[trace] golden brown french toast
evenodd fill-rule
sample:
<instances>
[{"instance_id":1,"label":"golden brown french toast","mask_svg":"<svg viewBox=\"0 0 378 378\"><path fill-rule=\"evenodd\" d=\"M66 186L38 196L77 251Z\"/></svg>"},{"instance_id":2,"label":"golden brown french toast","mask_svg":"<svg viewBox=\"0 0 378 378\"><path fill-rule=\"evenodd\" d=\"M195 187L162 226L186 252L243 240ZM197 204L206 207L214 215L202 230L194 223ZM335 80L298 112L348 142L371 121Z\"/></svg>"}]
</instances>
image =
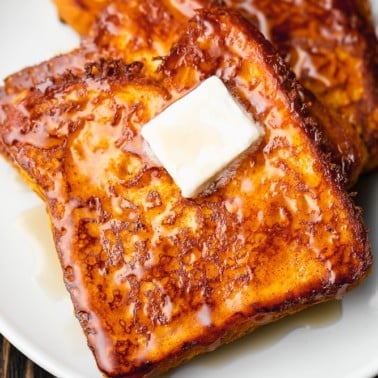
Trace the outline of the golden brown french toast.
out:
<instances>
[{"instance_id":1,"label":"golden brown french toast","mask_svg":"<svg viewBox=\"0 0 378 378\"><path fill-rule=\"evenodd\" d=\"M304 86L312 91L318 98L333 114L333 118L341 118L338 123L342 122L344 131L347 135L349 150L345 147L343 153L348 165L354 160L353 182L363 166L368 170L378 167L378 117L377 113L378 95L377 41L372 24L368 0L327 1L295 0L272 2L268 0L224 0L227 6L241 11L249 20L257 25L267 38L273 42L289 63ZM72 19L71 14L64 8L75 7L73 0L54 0L62 17L75 28L85 34L91 28L93 34L93 22L98 19L101 10L109 4L114 4L100 18L107 14L109 18L122 18L125 35L138 36L138 32L144 32L143 27L139 28L136 34L129 33L128 16L116 13L127 11L128 3L122 0L109 0L100 2L93 6L88 2L85 7L85 25ZM188 16L196 8L209 5L209 0L169 0L161 2L177 9ZM337 139L343 134L338 132L333 136L331 126L328 133L335 139L337 148L345 145L345 141ZM119 34L117 47L125 50L126 57L130 51L124 39ZM138 2L142 8L143 2Z\"/></svg>"},{"instance_id":2,"label":"golden brown french toast","mask_svg":"<svg viewBox=\"0 0 378 378\"><path fill-rule=\"evenodd\" d=\"M293 69L303 86L311 90L329 110L343 119L345 126L355 130L355 139L361 138L365 145L368 153L365 170L370 170L378 167L378 45L367 0L323 0L319 1L303 0L299 1L293 0L272 2L268 0L226 0L226 3L243 11L244 15L257 24L267 37L279 50Z\"/></svg>"},{"instance_id":3,"label":"golden brown french toast","mask_svg":"<svg viewBox=\"0 0 378 378\"><path fill-rule=\"evenodd\" d=\"M80 35L89 35L93 34L93 27L98 18L101 13L107 6L116 1L110 0L52 0L56 7L61 20L74 28ZM205 5L219 5L223 4L223 0L169 0L164 3L168 4L172 7L180 9L180 12L189 16L193 15L192 10L197 8L201 8ZM145 2L139 1L140 7L144 7ZM128 1L121 0L126 4Z\"/></svg>"},{"instance_id":4,"label":"golden brown french toast","mask_svg":"<svg viewBox=\"0 0 378 378\"><path fill-rule=\"evenodd\" d=\"M109 2L109 0L67 0L63 1L59 0L52 0L56 6L58 10L60 19L64 22L72 26L78 33L83 34L89 34L92 26L95 19L98 15L106 6Z\"/></svg>"},{"instance_id":5,"label":"golden brown french toast","mask_svg":"<svg viewBox=\"0 0 378 378\"><path fill-rule=\"evenodd\" d=\"M195 9L206 2L189 0L185 2L177 2L169 0L149 0L142 3L137 0L131 0L126 2L122 1L115 2L104 11L96 25L94 39L88 38L83 40L81 48L66 55L59 56L38 66L28 68L6 79L5 86L7 93L16 93L34 86L46 85L50 80L57 81L61 77L85 71L85 63L100 57L124 59L128 63L139 60L144 62L144 69L153 74L160 62L156 57L167 54L183 29L189 16L193 15ZM347 186L351 186L356 180L361 170L365 155L353 130L345 127L338 117L329 113L309 91L303 91L311 114L328 137L321 140L322 144L321 148L329 153L331 163L337 165Z\"/></svg>"},{"instance_id":6,"label":"golden brown french toast","mask_svg":"<svg viewBox=\"0 0 378 378\"><path fill-rule=\"evenodd\" d=\"M360 215L317 145L318 130L304 103L300 87L281 58L257 30L237 14L222 8L199 11L189 23L183 35L152 76L138 61L127 65L123 60L100 60L86 65L85 74L65 76L55 82L7 96L1 108L0 136L8 153L37 186L45 199L51 219L55 243L75 310L100 369L109 377L138 377L167 370L199 354L216 348L262 325L317 303L333 298L339 298L368 274L372 256ZM166 170L152 161L145 151L140 131L146 123L213 74L217 75L243 107L264 128L265 134L259 146L240 161L231 179L210 193L189 199L183 197Z\"/></svg>"}]
</instances>

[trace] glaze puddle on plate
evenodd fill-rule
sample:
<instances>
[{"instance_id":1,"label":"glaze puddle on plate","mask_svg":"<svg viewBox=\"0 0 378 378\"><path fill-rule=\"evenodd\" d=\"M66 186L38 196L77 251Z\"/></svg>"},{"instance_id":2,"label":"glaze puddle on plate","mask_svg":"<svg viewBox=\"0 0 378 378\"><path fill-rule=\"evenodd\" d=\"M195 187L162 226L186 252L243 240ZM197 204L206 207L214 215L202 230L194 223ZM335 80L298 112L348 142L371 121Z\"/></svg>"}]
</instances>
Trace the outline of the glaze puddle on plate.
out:
<instances>
[{"instance_id":1,"label":"glaze puddle on plate","mask_svg":"<svg viewBox=\"0 0 378 378\"><path fill-rule=\"evenodd\" d=\"M26 237L33 252L36 258L36 269L34 277L38 284L48 296L55 300L64 299L69 297L63 282L63 276L54 243L47 213L44 206L42 205L23 212L18 220L18 225L22 234Z\"/></svg>"},{"instance_id":2,"label":"glaze puddle on plate","mask_svg":"<svg viewBox=\"0 0 378 378\"><path fill-rule=\"evenodd\" d=\"M213 353L208 353L199 357L177 369L163 375L162 378L199 376L201 371L220 370L235 362L242 356L248 354L259 353L265 349L275 348L287 336L295 332L309 332L314 329L330 327L341 319L342 315L342 301L334 300L319 304L293 315L289 316L270 324L261 327L240 339L228 345L222 346ZM250 370L253 371L253 365Z\"/></svg>"},{"instance_id":3,"label":"glaze puddle on plate","mask_svg":"<svg viewBox=\"0 0 378 378\"><path fill-rule=\"evenodd\" d=\"M48 216L43 204L24 211L16 218L15 225L19 232L25 240L29 248L27 252L33 255L34 264L30 265L30 270L33 280L50 302L53 302L70 315L63 318L60 327L64 336L64 340L60 339L60 343L64 342L72 355L83 355L83 349L87 349L86 354L87 358L93 358L89 350L86 345L86 341L83 333L78 321L75 317L73 307L63 281L63 276L53 239ZM18 185L24 182L16 180ZM96 376L100 376L100 371ZM91 365L94 365L94 358L93 361ZM20 190L23 186L22 184Z\"/></svg>"}]
</instances>

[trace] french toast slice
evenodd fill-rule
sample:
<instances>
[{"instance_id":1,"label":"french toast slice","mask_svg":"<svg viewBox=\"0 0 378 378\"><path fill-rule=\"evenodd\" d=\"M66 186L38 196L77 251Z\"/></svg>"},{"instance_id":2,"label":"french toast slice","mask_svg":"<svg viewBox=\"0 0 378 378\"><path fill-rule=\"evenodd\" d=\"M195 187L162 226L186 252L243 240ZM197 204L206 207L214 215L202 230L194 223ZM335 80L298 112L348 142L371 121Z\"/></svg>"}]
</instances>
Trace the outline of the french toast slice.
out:
<instances>
[{"instance_id":1,"label":"french toast slice","mask_svg":"<svg viewBox=\"0 0 378 378\"><path fill-rule=\"evenodd\" d=\"M225 0L224 3L229 7L240 10L251 22L255 23L286 59L303 85L314 93L318 98L333 114L333 118L341 118L344 130L349 136L350 151L344 153L345 159L349 159L348 165L355 159L355 179L358 175L361 169L372 170L378 166L378 117L377 113L378 97L377 85L378 81L378 47L367 0L329 1L324 0L316 2L309 0L300 1L238 0ZM100 7L87 4L85 11L92 23L88 21L88 28L84 30L84 35L90 28L94 34L93 23L99 18L100 10L105 9L108 3L116 6L110 10L110 17L118 18L114 10L118 8L122 13L123 4L128 3L122 0L102 1ZM209 0L169 0L161 2L169 4L188 16L196 8L209 5ZM61 15L76 29L81 28L63 8L73 5L71 0L54 0ZM127 47L120 36L121 49ZM340 139L338 146L346 144ZM128 24L123 25L128 30ZM332 126L329 131L332 136ZM130 52L126 48L126 55Z\"/></svg>"},{"instance_id":2,"label":"french toast slice","mask_svg":"<svg viewBox=\"0 0 378 378\"><path fill-rule=\"evenodd\" d=\"M368 0L327 1L323 0L314 2L310 0L301 1L289 0L272 2L268 0L226 0L226 3L241 10L246 17L257 24L264 34L278 49L292 68L303 86L311 90L329 110L343 119L345 126L355 130L357 139L361 138L369 154L364 169L369 171L378 167L378 46Z\"/></svg>"},{"instance_id":3,"label":"french toast slice","mask_svg":"<svg viewBox=\"0 0 378 378\"><path fill-rule=\"evenodd\" d=\"M185 27L188 17L194 14L194 9L206 4L215 4L219 2L206 0L178 2L170 0L147 0L142 3L136 0L114 2L102 13L96 25L93 39L87 38L83 40L81 48L65 55L59 56L38 66L27 68L7 78L5 82L6 93L13 94L35 87L44 87L64 76L85 72L85 64L93 60L104 58L123 59L127 64L138 60L144 62L144 69L153 75L160 62L159 57L168 53L173 43L179 38L180 32ZM327 137L318 141L323 143L321 148L329 154L330 163L338 166L346 186L350 187L355 183L360 173L365 156L359 144L359 139L350 128L346 128L339 118L332 114L308 91L302 91L311 114Z\"/></svg>"},{"instance_id":4,"label":"french toast slice","mask_svg":"<svg viewBox=\"0 0 378 378\"><path fill-rule=\"evenodd\" d=\"M151 0L143 2L143 6L138 0L123 1L113 1L102 13L93 27L93 32L95 44L100 51L105 51L110 56L117 56L122 58L127 62L142 60L154 70L160 61L151 58L167 54L171 45L177 40L189 17L193 16L196 9L218 3L220 1L198 0L187 0L183 2L174 0ZM303 94L310 105L310 113L317 121L330 143L322 147L329 152L331 162L339 166L347 187L352 186L357 180L366 159L366 149L356 131L347 124L334 112L330 112L309 90L304 90ZM253 20L253 14L249 18Z\"/></svg>"},{"instance_id":5,"label":"french toast slice","mask_svg":"<svg viewBox=\"0 0 378 378\"><path fill-rule=\"evenodd\" d=\"M0 135L7 152L38 186L50 215L56 247L75 310L100 369L109 377L138 377L167 370L199 354L216 348L260 326L319 302L340 297L349 289L361 282L368 273L372 256L360 215L316 142L318 129L306 109L300 87L282 59L256 29L237 14L222 8L199 11L190 21L183 35L152 76L139 61L128 65L122 60L101 60L88 65L84 75L70 75L46 87L9 95L6 106L2 106ZM249 114L265 129L265 135L259 147L241 160L230 180L210 193L186 200L164 168L154 163L144 149L140 129L152 118L212 75L217 75Z\"/></svg>"},{"instance_id":6,"label":"french toast slice","mask_svg":"<svg viewBox=\"0 0 378 378\"><path fill-rule=\"evenodd\" d=\"M104 8L109 4L109 0L98 0L94 1L90 0L63 0L52 0L57 8L60 19L74 28L79 34L86 35L90 34L93 24L95 20Z\"/></svg>"}]
</instances>

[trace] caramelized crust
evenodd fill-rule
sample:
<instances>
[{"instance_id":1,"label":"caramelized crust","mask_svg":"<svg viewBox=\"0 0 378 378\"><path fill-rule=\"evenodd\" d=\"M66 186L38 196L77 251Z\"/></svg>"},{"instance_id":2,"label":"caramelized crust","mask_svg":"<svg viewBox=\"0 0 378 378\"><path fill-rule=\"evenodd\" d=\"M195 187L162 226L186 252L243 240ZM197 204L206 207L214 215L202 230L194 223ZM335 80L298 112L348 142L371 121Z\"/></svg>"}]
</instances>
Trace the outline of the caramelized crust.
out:
<instances>
[{"instance_id":1,"label":"caramelized crust","mask_svg":"<svg viewBox=\"0 0 378 378\"><path fill-rule=\"evenodd\" d=\"M356 148L360 149L360 156L363 156L363 146L358 144L362 140L368 153L368 159L365 164L365 170L370 170L378 167L378 45L370 15L368 0L322 0L318 1L306 0L289 0L272 2L268 0L226 0L227 4L241 10L246 17L257 25L264 34L278 49L292 68L303 85L312 91L334 116L341 116L345 130L353 137Z\"/></svg>"},{"instance_id":2,"label":"caramelized crust","mask_svg":"<svg viewBox=\"0 0 378 378\"><path fill-rule=\"evenodd\" d=\"M65 22L72 26L78 33L84 35L89 34L94 21L97 17L100 12L109 4L110 0L67 0L63 1L59 0L52 0L56 6L58 10L60 19Z\"/></svg>"},{"instance_id":3,"label":"caramelized crust","mask_svg":"<svg viewBox=\"0 0 378 378\"><path fill-rule=\"evenodd\" d=\"M101 370L109 377L138 377L166 370L198 354L215 348L261 325L316 303L340 296L363 279L369 270L372 256L360 215L341 186L315 142L319 135L314 121L308 117L301 90L281 58L256 29L235 13L222 9L201 10L190 22L182 37L152 76L139 62L127 65L123 60L101 60L86 66L85 74L65 76L45 87L7 95L1 109L0 138L8 153L40 189L50 215L57 249L76 313ZM139 130L146 122L212 74L219 76L248 112L264 127L265 136L257 150L245 157L235 169L234 175L208 194L192 199L184 199L166 171L152 162L145 153Z\"/></svg>"},{"instance_id":4,"label":"caramelized crust","mask_svg":"<svg viewBox=\"0 0 378 378\"><path fill-rule=\"evenodd\" d=\"M371 20L371 16L367 0L328 1L296 0L281 1L259 0L224 0L227 6L241 11L246 18L257 25L264 34L278 49L288 62L303 85L314 93L318 98L332 113L333 122L340 124L333 128L331 124L326 130L334 143L333 152L340 151L344 159L345 169L349 171L351 182L355 181L362 168L370 170L378 166L378 93L377 42ZM108 4L112 6L100 17L123 18L123 32L135 38L145 30L143 19L137 21L135 30L128 25L128 2L121 0L100 1L102 9ZM155 2L167 4L188 16L196 7L209 6L210 0L164 0ZM71 0L54 0L63 18L81 32L89 30L82 27L81 21L77 22L65 11L66 7L74 6ZM85 11L94 22L98 17L100 8L97 2L95 6L88 4ZM121 32L116 40L121 41L116 48L123 50L126 56L132 51L131 45L125 45ZM174 32L176 28L168 29ZM92 34L99 33L92 30Z\"/></svg>"},{"instance_id":5,"label":"caramelized crust","mask_svg":"<svg viewBox=\"0 0 378 378\"><path fill-rule=\"evenodd\" d=\"M93 31L94 25L102 11L110 4L118 2L119 3L128 3L129 1L121 0L122 1L104 0L52 0L57 8L60 17L62 21L67 23L75 29L80 35L92 35ZM172 7L179 9L181 13L185 14L190 17L192 14L193 9L201 8L205 5L220 5L224 2L221 0L170 0L161 2L168 4ZM144 7L144 1L139 1L139 6ZM144 30L139 29L143 34ZM141 20L141 25L143 24L143 20ZM136 2L134 0L130 2Z\"/></svg>"},{"instance_id":6,"label":"caramelized crust","mask_svg":"<svg viewBox=\"0 0 378 378\"><path fill-rule=\"evenodd\" d=\"M161 60L159 56L166 55L184 27L188 18L194 14L194 9L210 3L214 4L218 1L192 0L183 1L169 0L149 0L142 3L136 0L114 2L103 12L95 26L93 39L89 38L83 40L82 47L70 54L60 56L38 66L26 69L8 78L5 84L7 93L15 93L34 86L46 86L52 81L60 80L59 77L75 74L85 71L85 64L100 56L104 58L122 59L127 63L139 60L144 62L145 68L152 75ZM305 101L309 106L309 111L327 138L322 138L320 148L328 153L330 162L339 167L342 178L347 186L351 186L357 179L365 159L365 149L361 147L360 140L353 129L345 126L338 116L332 114L308 91L304 91Z\"/></svg>"}]
</instances>

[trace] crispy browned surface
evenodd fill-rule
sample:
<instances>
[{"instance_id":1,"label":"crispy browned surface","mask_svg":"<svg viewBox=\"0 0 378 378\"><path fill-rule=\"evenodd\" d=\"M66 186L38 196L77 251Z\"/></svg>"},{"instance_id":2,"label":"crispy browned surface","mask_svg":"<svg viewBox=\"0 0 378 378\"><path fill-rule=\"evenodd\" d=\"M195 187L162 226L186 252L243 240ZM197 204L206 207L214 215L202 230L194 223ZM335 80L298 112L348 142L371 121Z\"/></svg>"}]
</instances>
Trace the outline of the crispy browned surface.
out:
<instances>
[{"instance_id":1,"label":"crispy browned surface","mask_svg":"<svg viewBox=\"0 0 378 378\"><path fill-rule=\"evenodd\" d=\"M336 115L341 117L348 132L354 132L356 142L360 136L367 149L368 159L364 168L368 170L378 167L378 46L372 23L367 0L323 0L319 1L305 0L272 1L268 0L225 0L231 5L242 9L247 17L258 24L260 28L279 50L289 63L304 86L312 91L324 105Z\"/></svg>"},{"instance_id":2,"label":"crispy browned surface","mask_svg":"<svg viewBox=\"0 0 378 378\"><path fill-rule=\"evenodd\" d=\"M86 35L91 35L93 32L93 28L94 24L101 13L109 4L118 2L111 0L52 0L55 5L56 5L59 16L61 20L72 26L79 34ZM183 14L191 15L193 9L203 7L204 4L208 5L218 3L219 6L222 2L222 0L171 0L164 2L174 8L180 9ZM140 0L138 5L145 7L145 2ZM129 1L121 0L120 2L126 3Z\"/></svg>"},{"instance_id":3,"label":"crispy browned surface","mask_svg":"<svg viewBox=\"0 0 378 378\"><path fill-rule=\"evenodd\" d=\"M151 73L155 70L161 60L153 58L168 53L172 45L178 38L189 16L194 15L194 9L211 2L201 0L197 1L191 0L183 1L161 0L151 0L141 3L137 0L131 0L126 2L122 1L115 2L103 12L95 27L94 40L88 38L83 41L81 48L67 55L60 56L38 66L29 68L7 78L5 85L7 93L16 93L34 86L44 85L50 81L56 82L60 76L67 76L85 71L85 64L99 56L117 58L122 58L128 63L138 60L145 62L145 68ZM340 171L347 186L351 186L356 180L360 172L365 156L353 131L345 126L338 117L329 113L327 109L318 102L310 92L306 93L306 102L311 104L309 111L316 120L323 131L328 137L328 142L323 144L321 148L329 153L330 161L340 167Z\"/></svg>"},{"instance_id":4,"label":"crispy browned surface","mask_svg":"<svg viewBox=\"0 0 378 378\"><path fill-rule=\"evenodd\" d=\"M351 182L355 181L363 165L367 171L378 166L378 93L377 42L373 29L367 0L328 1L294 0L283 1L257 0L224 0L228 6L241 10L246 17L257 25L260 29L277 47L286 58L304 86L312 91L324 105L328 107L337 123L342 123L341 127L328 127L327 131L334 143L334 150L341 150L345 160L346 168L350 170ZM125 22L123 26L125 34L136 36L144 28L137 28L137 34L130 33L127 14L128 2L120 0L108 0L100 3L105 8L106 3L115 5L110 17L121 17ZM210 0L166 0L161 2L175 8L188 15L195 8L209 5ZM99 13L98 4L94 8L88 4L86 11L94 21ZM73 0L55 0L58 8L63 15L65 7ZM127 57L130 50L119 36L117 47L124 50ZM82 28L74 20L66 19L74 28ZM114 10L118 8L127 12L118 16Z\"/></svg>"},{"instance_id":5,"label":"crispy browned surface","mask_svg":"<svg viewBox=\"0 0 378 378\"><path fill-rule=\"evenodd\" d=\"M299 87L281 59L255 29L234 14L221 9L200 12L190 23L183 37L154 75L146 74L139 62L127 66L121 61L104 60L86 67L86 74L65 76L42 87L8 96L1 108L0 135L8 152L39 187L47 203L52 222L55 241L76 313L86 334L99 366L109 376L140 376L151 371L163 371L189 358L229 341L258 326L318 302L339 296L366 276L371 262L371 254L360 216L314 142L317 137L317 128L307 116ZM207 77L216 73L233 94L264 127L266 134L259 148L241 162L231 180L210 195L185 200L165 170L155 165L145 156L139 131L145 122Z\"/></svg>"},{"instance_id":6,"label":"crispy browned surface","mask_svg":"<svg viewBox=\"0 0 378 378\"><path fill-rule=\"evenodd\" d=\"M172 0L153 0L141 3L137 0L126 2L122 1L112 1L110 6L102 13L94 28L95 44L101 50L116 55L121 53L126 62L153 56L165 55L169 50L172 43L177 40L179 33L189 16L194 15L194 10L200 7L209 5L212 1L206 0L188 0L184 2ZM348 185L355 183L366 160L366 149L361 140L359 134L334 111L330 112L319 104L318 100L309 92L313 105L309 110L319 122L331 142L326 148L332 152L334 162L340 166ZM240 2L231 1L227 3L232 7L241 7ZM255 21L254 14L251 7L248 16L251 21ZM243 2L243 7L249 2ZM157 66L158 60L153 66Z\"/></svg>"},{"instance_id":7,"label":"crispy browned surface","mask_svg":"<svg viewBox=\"0 0 378 378\"><path fill-rule=\"evenodd\" d=\"M72 26L78 33L83 34L89 34L92 25L94 20L105 6L109 3L109 0L67 0L63 1L59 0L52 0L57 7L59 14L60 19L65 22Z\"/></svg>"}]
</instances>

